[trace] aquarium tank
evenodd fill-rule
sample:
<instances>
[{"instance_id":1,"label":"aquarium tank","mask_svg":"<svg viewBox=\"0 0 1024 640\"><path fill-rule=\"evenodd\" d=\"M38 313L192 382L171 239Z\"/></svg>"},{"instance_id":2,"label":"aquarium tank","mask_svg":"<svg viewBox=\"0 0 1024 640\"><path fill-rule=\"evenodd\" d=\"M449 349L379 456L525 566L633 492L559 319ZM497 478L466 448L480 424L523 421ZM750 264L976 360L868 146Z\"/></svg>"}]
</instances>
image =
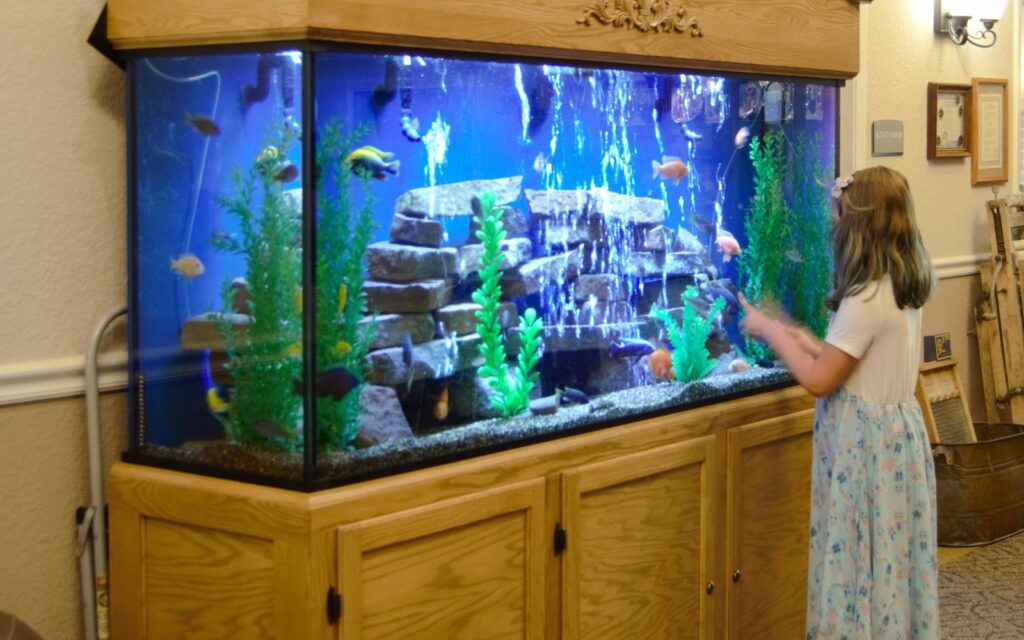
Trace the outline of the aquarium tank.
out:
<instances>
[{"instance_id":1,"label":"aquarium tank","mask_svg":"<svg viewBox=\"0 0 1024 640\"><path fill-rule=\"evenodd\" d=\"M343 484L732 399L793 383L770 350L740 333L738 291L765 308L783 309L822 336L829 279L829 190L835 174L837 89L835 81L705 74L686 70L611 68L539 60L469 58L426 52L324 47L316 49L144 54L129 60L129 243L132 435L126 460L305 490Z\"/></svg>"}]
</instances>

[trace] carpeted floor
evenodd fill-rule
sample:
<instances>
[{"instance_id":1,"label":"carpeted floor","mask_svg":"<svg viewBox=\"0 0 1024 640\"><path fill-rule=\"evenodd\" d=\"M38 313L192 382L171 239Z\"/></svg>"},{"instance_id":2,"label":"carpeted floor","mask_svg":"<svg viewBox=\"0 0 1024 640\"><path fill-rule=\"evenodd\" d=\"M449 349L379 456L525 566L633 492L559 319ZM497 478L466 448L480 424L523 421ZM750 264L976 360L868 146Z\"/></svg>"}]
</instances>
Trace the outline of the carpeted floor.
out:
<instances>
[{"instance_id":1,"label":"carpeted floor","mask_svg":"<svg viewBox=\"0 0 1024 640\"><path fill-rule=\"evenodd\" d=\"M943 640L1024 640L1024 532L981 548L940 566L940 612Z\"/></svg>"}]
</instances>

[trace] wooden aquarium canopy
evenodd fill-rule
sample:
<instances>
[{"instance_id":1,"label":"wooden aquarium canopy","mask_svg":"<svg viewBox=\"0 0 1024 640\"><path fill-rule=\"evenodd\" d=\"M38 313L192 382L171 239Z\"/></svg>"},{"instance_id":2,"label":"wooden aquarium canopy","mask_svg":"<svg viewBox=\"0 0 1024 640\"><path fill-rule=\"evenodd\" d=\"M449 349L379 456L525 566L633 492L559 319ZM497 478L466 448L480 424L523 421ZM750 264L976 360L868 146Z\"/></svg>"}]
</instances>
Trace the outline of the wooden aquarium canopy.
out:
<instances>
[{"instance_id":1,"label":"wooden aquarium canopy","mask_svg":"<svg viewBox=\"0 0 1024 640\"><path fill-rule=\"evenodd\" d=\"M746 72L837 79L851 79L858 71L859 3L854 0L510 0L506 1L458 0L108 0L108 38L117 50L139 50L166 47L314 40L518 56L728 72Z\"/></svg>"}]
</instances>

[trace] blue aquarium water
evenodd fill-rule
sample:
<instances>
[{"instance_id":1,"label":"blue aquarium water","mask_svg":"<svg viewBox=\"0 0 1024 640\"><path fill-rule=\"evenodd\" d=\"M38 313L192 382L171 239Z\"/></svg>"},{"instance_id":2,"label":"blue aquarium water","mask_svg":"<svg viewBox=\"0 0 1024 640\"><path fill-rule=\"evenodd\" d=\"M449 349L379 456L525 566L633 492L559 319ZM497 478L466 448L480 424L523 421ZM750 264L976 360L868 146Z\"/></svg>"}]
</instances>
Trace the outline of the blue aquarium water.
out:
<instances>
[{"instance_id":1,"label":"blue aquarium water","mask_svg":"<svg viewBox=\"0 0 1024 640\"><path fill-rule=\"evenodd\" d=\"M764 345L746 341L738 330L737 291L766 307L783 308L820 335L825 330L824 299L829 287L829 185L834 174L836 90L832 83L434 57L423 53L279 52L141 58L131 65L131 294L135 407L132 459L277 483L339 483L755 392L789 381Z\"/></svg>"}]
</instances>

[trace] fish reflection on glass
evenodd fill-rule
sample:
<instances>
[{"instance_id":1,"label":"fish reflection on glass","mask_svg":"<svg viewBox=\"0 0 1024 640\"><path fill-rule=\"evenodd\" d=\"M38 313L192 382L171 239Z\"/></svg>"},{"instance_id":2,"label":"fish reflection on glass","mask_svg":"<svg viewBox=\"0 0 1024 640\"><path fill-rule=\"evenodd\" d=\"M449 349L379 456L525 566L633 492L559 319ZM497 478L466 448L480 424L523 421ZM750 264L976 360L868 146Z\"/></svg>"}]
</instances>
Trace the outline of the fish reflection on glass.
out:
<instances>
[{"instance_id":1,"label":"fish reflection on glass","mask_svg":"<svg viewBox=\"0 0 1024 640\"><path fill-rule=\"evenodd\" d=\"M286 164L273 178L273 180L279 183L284 184L290 183L298 177L299 173L298 167L293 164Z\"/></svg>"},{"instance_id":2,"label":"fish reflection on glass","mask_svg":"<svg viewBox=\"0 0 1024 640\"><path fill-rule=\"evenodd\" d=\"M350 154L346 159L346 163L356 175L365 173L379 180L384 180L387 174L398 176L400 161L396 160L388 162L393 154L381 151L372 147L361 147Z\"/></svg>"},{"instance_id":3,"label":"fish reflection on glass","mask_svg":"<svg viewBox=\"0 0 1024 640\"><path fill-rule=\"evenodd\" d=\"M733 256L741 254L741 248L738 242L732 234L725 230L721 230L718 235L715 241L715 245L723 255L723 259L726 263L731 260Z\"/></svg>"},{"instance_id":4,"label":"fish reflection on glass","mask_svg":"<svg viewBox=\"0 0 1024 640\"><path fill-rule=\"evenodd\" d=\"M696 213L691 213L690 218L690 222L701 232L708 235L712 234L715 230L714 224L706 218Z\"/></svg>"},{"instance_id":5,"label":"fish reflection on glass","mask_svg":"<svg viewBox=\"0 0 1024 640\"><path fill-rule=\"evenodd\" d=\"M209 137L218 136L222 133L219 127L211 118L193 115L186 115L185 121L198 132L203 135Z\"/></svg>"},{"instance_id":6,"label":"fish reflection on glass","mask_svg":"<svg viewBox=\"0 0 1024 640\"><path fill-rule=\"evenodd\" d=\"M652 160L653 178L660 178L663 180L673 180L673 185L678 185L682 179L689 175L689 170L686 164L680 158L673 156L663 156L661 164L656 160Z\"/></svg>"},{"instance_id":7,"label":"fish reflection on glass","mask_svg":"<svg viewBox=\"0 0 1024 640\"><path fill-rule=\"evenodd\" d=\"M750 138L751 134L749 127L744 126L739 129L735 135L734 140L734 144L737 149L741 148L747 144Z\"/></svg>"},{"instance_id":8,"label":"fish reflection on glass","mask_svg":"<svg viewBox=\"0 0 1024 640\"><path fill-rule=\"evenodd\" d=\"M170 259L170 269L176 274L188 280L191 280L201 275L205 272L205 267L200 259L196 256L190 253L186 253L180 255L177 259L173 258Z\"/></svg>"},{"instance_id":9,"label":"fish reflection on glass","mask_svg":"<svg viewBox=\"0 0 1024 640\"><path fill-rule=\"evenodd\" d=\"M258 420L252 424L254 429L269 439L291 439L293 435L288 429L276 422L269 420Z\"/></svg>"}]
</instances>

